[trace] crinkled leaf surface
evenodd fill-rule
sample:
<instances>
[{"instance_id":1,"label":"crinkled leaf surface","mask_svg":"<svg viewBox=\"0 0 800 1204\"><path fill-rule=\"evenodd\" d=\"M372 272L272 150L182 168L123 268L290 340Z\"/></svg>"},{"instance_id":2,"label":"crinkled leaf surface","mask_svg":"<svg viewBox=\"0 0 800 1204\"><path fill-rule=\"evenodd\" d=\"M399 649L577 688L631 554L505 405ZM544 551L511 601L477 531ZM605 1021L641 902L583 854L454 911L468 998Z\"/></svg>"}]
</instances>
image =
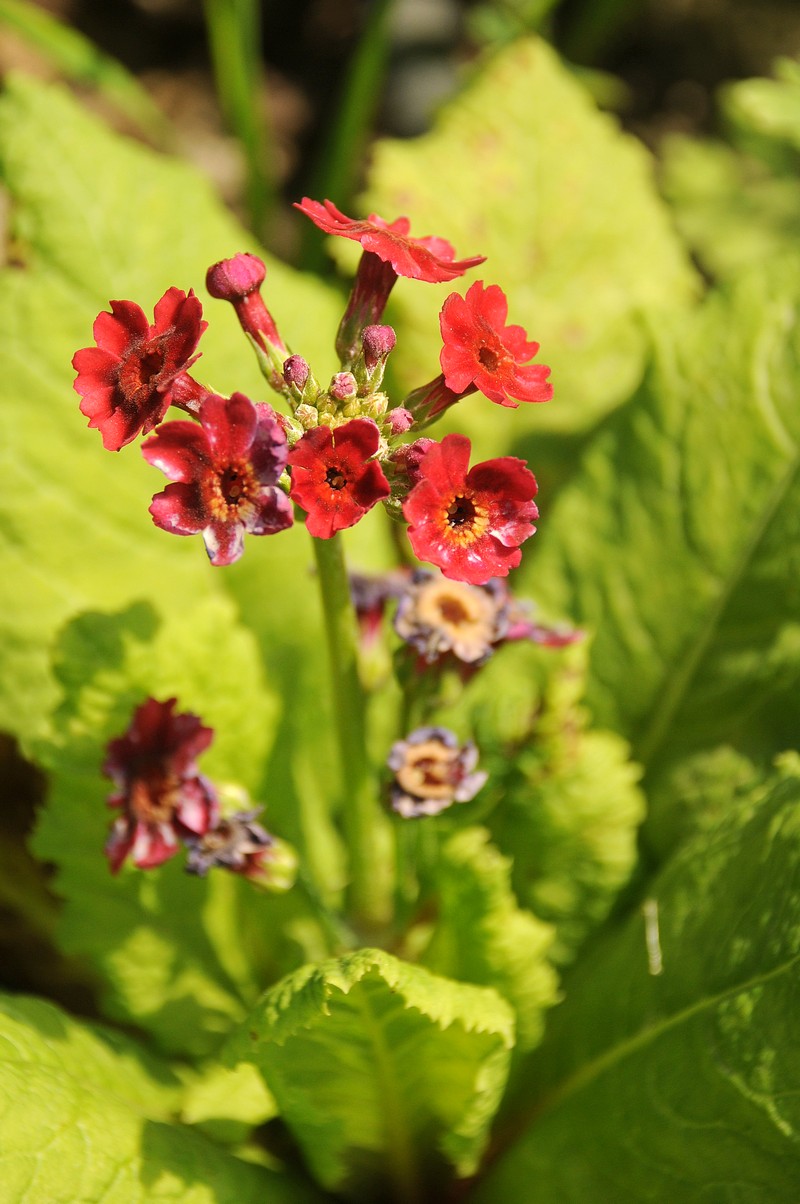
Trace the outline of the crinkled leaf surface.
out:
<instances>
[{"instance_id":1,"label":"crinkled leaf surface","mask_svg":"<svg viewBox=\"0 0 800 1204\"><path fill-rule=\"evenodd\" d=\"M632 741L633 753L653 774L685 755L728 742L765 759L794 741L800 716L800 483L798 473L800 346L796 285L774 272L767 278L751 276L729 294L714 294L698 314L663 324L656 333L656 361L641 391L600 433L542 525L537 549L522 569L542 597L593 631L588 700L600 722L615 728Z\"/></svg>"},{"instance_id":2,"label":"crinkled leaf surface","mask_svg":"<svg viewBox=\"0 0 800 1204\"><path fill-rule=\"evenodd\" d=\"M515 1090L516 1104L529 1111L525 1130L489 1174L474 1198L481 1204L520 1199L536 1204L662 1200L748 1201L756 1204L795 1199L800 1191L800 1040L797 999L800 964L800 784L795 763L784 780L735 805L716 829L685 844L649 889L650 957L642 914L634 914L623 927L599 944L568 980L566 1002L554 1013L549 1039L521 1069Z\"/></svg>"},{"instance_id":3,"label":"crinkled leaf surface","mask_svg":"<svg viewBox=\"0 0 800 1204\"><path fill-rule=\"evenodd\" d=\"M240 389L260 400L267 392L230 306L208 300L203 287L207 264L251 246L251 240L224 211L194 170L110 133L62 90L19 79L10 81L0 100L0 176L11 200L13 260L2 271L0 293L0 346L4 367L0 389L3 430L0 570L1 726L25 738L38 729L55 696L46 650L57 628L84 609L117 609L146 597L160 610L178 613L202 593L224 587L224 571L210 568L199 538L178 539L154 528L147 510L151 495L165 484L162 476L144 463L134 444L117 455L103 451L97 431L88 431L73 388L73 351L91 343L92 321L113 297L134 299L148 314L167 287L196 288L211 326L203 337L196 376L224 392ZM265 293L287 338L324 370L339 308L325 288L272 262ZM269 539L249 540L246 555L269 555Z\"/></svg>"},{"instance_id":4,"label":"crinkled leaf surface","mask_svg":"<svg viewBox=\"0 0 800 1204\"><path fill-rule=\"evenodd\" d=\"M547 958L554 936L553 928L519 906L510 884L512 862L491 845L487 829L469 828L450 837L442 848L436 874L437 896L437 916L430 943L423 952L421 962L435 972L458 980L493 986L514 1006L517 1020L518 1048L535 1046L542 1034L544 1012L558 1000L558 978Z\"/></svg>"},{"instance_id":5,"label":"crinkled leaf surface","mask_svg":"<svg viewBox=\"0 0 800 1204\"><path fill-rule=\"evenodd\" d=\"M442 1178L452 1166L462 1175L474 1170L505 1081L513 1033L513 1015L508 1005L492 990L450 981L377 950L363 950L343 958L305 967L267 992L231 1044L232 1055L256 1062L275 1097L282 1117L297 1138L317 1179L326 1187L412 1203L439 1199Z\"/></svg>"},{"instance_id":6,"label":"crinkled leaf surface","mask_svg":"<svg viewBox=\"0 0 800 1204\"><path fill-rule=\"evenodd\" d=\"M641 769L631 761L629 745L615 733L591 728L584 700L586 685L586 649L583 643L559 650L521 643L501 649L469 686L456 711L445 715L445 724L471 731L481 751L481 765L489 774L488 784L468 808L459 808L453 819L486 824L495 845L512 862L511 883L520 904L554 927L555 936L547 955L557 966L570 962L589 932L603 921L637 863L637 833L645 811L645 800L638 785Z\"/></svg>"},{"instance_id":7,"label":"crinkled leaf surface","mask_svg":"<svg viewBox=\"0 0 800 1204\"><path fill-rule=\"evenodd\" d=\"M458 406L457 428L481 439L481 451L496 456L524 431L581 428L625 398L640 378L647 342L634 317L639 309L683 303L693 290L693 274L653 184L651 163L645 150L602 113L545 42L526 38L489 60L457 99L444 108L433 131L420 139L378 142L362 207L391 220L401 213L411 217L413 234L443 236L455 246L458 256L487 255L487 261L461 281L438 286L400 280L395 289L393 315L399 340L391 362L406 389L415 387L439 373L438 311L450 291L463 291L474 278L500 284L509 296L510 322L522 324L541 345L540 359L552 367L557 400L545 405L523 405L512 415L477 394Z\"/></svg>"},{"instance_id":8,"label":"crinkled leaf surface","mask_svg":"<svg viewBox=\"0 0 800 1204\"><path fill-rule=\"evenodd\" d=\"M125 868L113 877L102 851L111 814L105 804L110 784L100 773L107 741L127 729L133 709L146 697L177 697L180 709L193 710L216 730L215 741L201 760L201 768L216 782L234 780L252 789L260 782L274 708L264 690L253 637L236 625L232 604L223 596L213 596L183 613L162 619L149 603L138 603L117 614L85 614L72 621L60 636L55 671L64 693L48 738L37 742L35 754L51 775L52 789L34 838L35 853L57 866L55 889L66 900L58 935L65 950L88 956L104 982L108 1011L151 1031L167 1049L195 1053L207 1051L255 998L261 985L274 923L271 901L234 876L212 873L206 881L184 874L180 857L148 873Z\"/></svg>"},{"instance_id":9,"label":"crinkled leaf surface","mask_svg":"<svg viewBox=\"0 0 800 1204\"><path fill-rule=\"evenodd\" d=\"M287 1177L242 1162L194 1131L173 1122L183 1089L174 1074L123 1036L79 1024L48 1003L22 997L0 999L0 1172L3 1200L10 1204L45 1200L49 1204L131 1204L167 1201L197 1204L310 1204L315 1194Z\"/></svg>"}]
</instances>

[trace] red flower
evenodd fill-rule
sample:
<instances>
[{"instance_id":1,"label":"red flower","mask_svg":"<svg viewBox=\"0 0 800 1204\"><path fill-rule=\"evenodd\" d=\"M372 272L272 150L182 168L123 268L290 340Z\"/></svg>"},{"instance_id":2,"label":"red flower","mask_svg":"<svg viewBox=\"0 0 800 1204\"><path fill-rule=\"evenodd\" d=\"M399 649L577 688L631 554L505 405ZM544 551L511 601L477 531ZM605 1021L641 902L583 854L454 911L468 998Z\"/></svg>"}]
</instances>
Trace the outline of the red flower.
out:
<instances>
[{"instance_id":1,"label":"red flower","mask_svg":"<svg viewBox=\"0 0 800 1204\"><path fill-rule=\"evenodd\" d=\"M369 419L358 418L332 429L326 426L313 428L304 434L288 455L292 476L291 498L307 513L306 525L310 535L327 540L337 531L353 526L376 503L390 494L390 486L379 463L370 459L378 450L380 435L377 425Z\"/></svg>"},{"instance_id":2,"label":"red flower","mask_svg":"<svg viewBox=\"0 0 800 1204\"><path fill-rule=\"evenodd\" d=\"M211 563L218 566L231 564L242 555L244 532L268 536L292 525L291 504L277 483L287 461L286 435L272 409L265 404L254 405L245 395L236 392L228 399L209 393L200 409L200 424L184 421L166 423L141 446L144 457L174 482L154 497L149 510L157 527L179 535L202 534Z\"/></svg>"},{"instance_id":3,"label":"red flower","mask_svg":"<svg viewBox=\"0 0 800 1204\"><path fill-rule=\"evenodd\" d=\"M162 703L151 697L137 708L126 734L109 741L103 772L114 781L117 789L108 799L108 806L122 808L124 813L114 821L105 849L112 872L116 873L130 852L137 867L144 869L159 865L175 854L184 838L202 835L217 823L219 810L216 795L211 784L198 770L194 759L211 744L214 732L191 713L174 714L175 697Z\"/></svg>"},{"instance_id":4,"label":"red flower","mask_svg":"<svg viewBox=\"0 0 800 1204\"><path fill-rule=\"evenodd\" d=\"M539 351L539 343L528 341L525 330L519 326L506 326L508 303L503 290L497 285L485 286L477 280L463 297L455 293L446 298L440 316L440 326L444 345L440 354L440 361L447 387L460 395L473 386L494 402L517 409L517 401L538 402L551 400L554 388L547 380L550 370L546 365L525 365Z\"/></svg>"},{"instance_id":5,"label":"red flower","mask_svg":"<svg viewBox=\"0 0 800 1204\"><path fill-rule=\"evenodd\" d=\"M430 282L440 282L452 280L485 261L483 256L456 261L454 248L446 240L435 237L413 238L409 236L410 223L408 218L401 217L390 223L374 214L361 221L348 218L328 199L321 203L304 197L302 202L294 205L323 231L359 242L363 250L374 254L391 265L397 275Z\"/></svg>"},{"instance_id":6,"label":"red flower","mask_svg":"<svg viewBox=\"0 0 800 1204\"><path fill-rule=\"evenodd\" d=\"M93 333L97 346L78 350L71 362L78 374L73 386L82 397L79 410L90 419L89 427L100 429L105 449L119 450L134 439L140 431L146 434L161 422L172 401L172 392L176 379L199 357L193 354L207 323L203 320L201 303L191 290L188 295L178 288L170 288L155 306L153 326L149 325L142 309L132 301L111 301L111 312L102 312L94 322Z\"/></svg>"},{"instance_id":7,"label":"red flower","mask_svg":"<svg viewBox=\"0 0 800 1204\"><path fill-rule=\"evenodd\" d=\"M480 463L469 470L470 442L464 435L450 434L430 448L420 462L417 481L402 506L409 525L408 535L416 556L438 566L446 577L476 585L486 584L492 576L506 576L521 560L520 544L535 532L533 521L539 514L533 499L537 491L536 480L523 461L513 457L502 457Z\"/></svg>"}]
</instances>

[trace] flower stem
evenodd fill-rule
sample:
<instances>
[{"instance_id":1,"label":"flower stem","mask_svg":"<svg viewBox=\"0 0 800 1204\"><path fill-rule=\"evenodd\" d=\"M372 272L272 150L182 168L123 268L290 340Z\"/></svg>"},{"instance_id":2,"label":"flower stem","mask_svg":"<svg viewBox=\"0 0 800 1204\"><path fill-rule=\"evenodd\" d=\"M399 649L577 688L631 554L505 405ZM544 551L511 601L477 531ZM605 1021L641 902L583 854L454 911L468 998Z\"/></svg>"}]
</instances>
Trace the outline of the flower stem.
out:
<instances>
[{"instance_id":1,"label":"flower stem","mask_svg":"<svg viewBox=\"0 0 800 1204\"><path fill-rule=\"evenodd\" d=\"M313 538L324 615L332 685L332 708L340 754L343 794L343 821L350 854L349 902L352 918L372 925L383 920L382 891L379 879L377 850L378 818L375 787L371 779L366 747L365 698L358 672L357 629L345 563L341 537L335 533L329 540Z\"/></svg>"}]
</instances>

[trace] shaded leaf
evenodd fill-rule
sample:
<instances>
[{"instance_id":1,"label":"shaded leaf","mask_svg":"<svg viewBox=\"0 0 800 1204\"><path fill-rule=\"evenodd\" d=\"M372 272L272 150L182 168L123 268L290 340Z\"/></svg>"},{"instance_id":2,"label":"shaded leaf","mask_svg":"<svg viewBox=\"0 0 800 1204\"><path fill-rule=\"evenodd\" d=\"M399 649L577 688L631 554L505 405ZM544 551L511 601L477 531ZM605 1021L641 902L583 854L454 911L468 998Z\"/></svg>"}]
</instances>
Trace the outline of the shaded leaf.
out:
<instances>
[{"instance_id":1,"label":"shaded leaf","mask_svg":"<svg viewBox=\"0 0 800 1204\"><path fill-rule=\"evenodd\" d=\"M800 784L796 759L786 765L784 780L739 802L714 831L685 844L649 889L650 934L638 914L600 944L569 980L567 1001L554 1013L550 1038L521 1070L515 1089L516 1103L528 1111L528 1124L474 1195L479 1204L515 1198L546 1202L645 1200L744 1200L760 1202L795 1198L800 1190L800 1106L796 1087L800 1068L796 1002L800 932ZM656 948L662 972L652 972Z\"/></svg>"},{"instance_id":2,"label":"shaded leaf","mask_svg":"<svg viewBox=\"0 0 800 1204\"><path fill-rule=\"evenodd\" d=\"M449 1166L464 1175L474 1170L504 1084L513 1036L513 1018L508 1005L491 990L448 981L377 950L367 950L302 969L267 992L230 1046L232 1056L255 1061L275 1097L281 1114L302 1147L314 1174L325 1187L410 1202L436 1199Z\"/></svg>"}]
</instances>

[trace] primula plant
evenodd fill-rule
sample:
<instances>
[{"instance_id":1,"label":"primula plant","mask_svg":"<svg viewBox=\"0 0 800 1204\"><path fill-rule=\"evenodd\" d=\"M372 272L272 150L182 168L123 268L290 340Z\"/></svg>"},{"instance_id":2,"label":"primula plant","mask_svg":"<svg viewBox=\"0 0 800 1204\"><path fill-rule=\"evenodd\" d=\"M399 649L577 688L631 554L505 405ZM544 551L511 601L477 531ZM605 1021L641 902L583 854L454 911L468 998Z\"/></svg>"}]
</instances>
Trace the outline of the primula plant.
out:
<instances>
[{"instance_id":1,"label":"primula plant","mask_svg":"<svg viewBox=\"0 0 800 1204\"><path fill-rule=\"evenodd\" d=\"M0 303L5 484L0 562L4 810L1 823L0 1194L9 1204L118 1201L547 1204L795 1199L800 1191L794 996L797 976L800 627L797 602L800 264L774 196L797 196L797 72L735 92L742 145L676 143L663 158L664 201L644 149L619 131L544 42L525 38L487 63L424 138L376 144L361 201L301 199L290 220L325 237L339 284L292 270L257 246L187 167L111 133L63 91L17 78L0 94L0 170L11 220ZM746 261L742 205L762 241Z\"/></svg>"}]
</instances>

